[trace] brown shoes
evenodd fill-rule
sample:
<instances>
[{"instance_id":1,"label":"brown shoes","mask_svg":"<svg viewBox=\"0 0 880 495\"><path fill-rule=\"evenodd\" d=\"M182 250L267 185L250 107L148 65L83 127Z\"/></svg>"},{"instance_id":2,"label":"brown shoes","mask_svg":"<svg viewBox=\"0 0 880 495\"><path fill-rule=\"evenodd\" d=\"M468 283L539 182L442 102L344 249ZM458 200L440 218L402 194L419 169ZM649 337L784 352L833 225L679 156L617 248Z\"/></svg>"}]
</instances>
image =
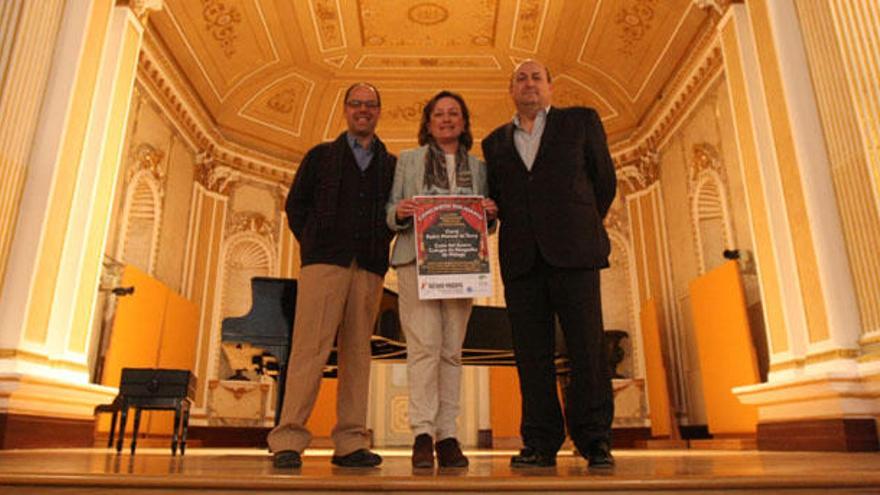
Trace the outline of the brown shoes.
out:
<instances>
[{"instance_id":1,"label":"brown shoes","mask_svg":"<svg viewBox=\"0 0 880 495\"><path fill-rule=\"evenodd\" d=\"M415 468L433 468L434 462L434 451L433 440L431 436L427 434L420 434L415 439L412 454L412 466Z\"/></svg>"},{"instance_id":2,"label":"brown shoes","mask_svg":"<svg viewBox=\"0 0 880 495\"><path fill-rule=\"evenodd\" d=\"M468 466L469 462L467 457L463 455L458 442L456 438L451 437L442 440L436 443L435 448L438 459L438 463L440 467L448 467L463 468Z\"/></svg>"}]
</instances>

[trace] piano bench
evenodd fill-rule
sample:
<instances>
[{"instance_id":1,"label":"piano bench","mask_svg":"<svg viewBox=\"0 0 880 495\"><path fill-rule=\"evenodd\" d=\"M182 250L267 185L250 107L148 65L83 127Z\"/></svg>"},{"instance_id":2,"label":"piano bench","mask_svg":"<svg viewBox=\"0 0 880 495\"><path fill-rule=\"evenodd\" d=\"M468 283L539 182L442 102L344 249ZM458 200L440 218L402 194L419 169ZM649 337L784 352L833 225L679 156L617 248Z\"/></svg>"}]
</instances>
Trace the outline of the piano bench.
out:
<instances>
[{"instance_id":1,"label":"piano bench","mask_svg":"<svg viewBox=\"0 0 880 495\"><path fill-rule=\"evenodd\" d=\"M108 443L108 448L113 445L117 416L119 416L119 435L116 444L117 454L122 450L129 408L134 408L135 415L131 443L131 454L135 455L142 410L171 410L175 411L171 445L172 455L176 455L179 444L181 456L185 453L189 417L196 384L195 376L188 370L150 369L123 368L119 394L110 405L100 405L95 408L95 414L106 412L112 413L111 426Z\"/></svg>"}]
</instances>

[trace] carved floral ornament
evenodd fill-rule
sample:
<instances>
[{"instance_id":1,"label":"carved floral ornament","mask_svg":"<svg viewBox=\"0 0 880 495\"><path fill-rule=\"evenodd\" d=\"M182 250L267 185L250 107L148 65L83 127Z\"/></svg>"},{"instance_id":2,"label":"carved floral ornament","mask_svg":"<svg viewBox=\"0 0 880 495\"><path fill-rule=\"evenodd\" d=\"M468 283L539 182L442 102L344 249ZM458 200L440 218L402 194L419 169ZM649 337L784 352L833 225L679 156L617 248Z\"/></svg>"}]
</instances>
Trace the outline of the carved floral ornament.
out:
<instances>
[{"instance_id":1,"label":"carved floral ornament","mask_svg":"<svg viewBox=\"0 0 880 495\"><path fill-rule=\"evenodd\" d=\"M637 167L641 174L644 186L647 186L659 180L660 153L658 151L651 149L646 149L639 155Z\"/></svg>"},{"instance_id":2,"label":"carved floral ornament","mask_svg":"<svg viewBox=\"0 0 880 495\"><path fill-rule=\"evenodd\" d=\"M227 226L227 236L230 236L241 233L253 233L266 238L272 239L274 245L274 235L277 230L277 226L273 222L266 219L262 214L254 212L235 212L229 220Z\"/></svg>"},{"instance_id":3,"label":"carved floral ornament","mask_svg":"<svg viewBox=\"0 0 880 495\"><path fill-rule=\"evenodd\" d=\"M709 143L699 143L693 146L693 157L690 170L689 177L691 183L695 183L701 174L705 171L713 171L723 178L724 172L717 148Z\"/></svg>"},{"instance_id":4,"label":"carved floral ornament","mask_svg":"<svg viewBox=\"0 0 880 495\"><path fill-rule=\"evenodd\" d=\"M627 152L614 155L615 167L619 182L623 180L629 185L633 192L644 189L659 180L659 169L661 156L659 152L650 147L640 147Z\"/></svg>"},{"instance_id":5,"label":"carved floral ornament","mask_svg":"<svg viewBox=\"0 0 880 495\"><path fill-rule=\"evenodd\" d=\"M241 173L237 170L229 166L216 161L210 151L202 151L196 155L196 181L210 191L222 194L228 194L230 186L241 178Z\"/></svg>"},{"instance_id":6,"label":"carved floral ornament","mask_svg":"<svg viewBox=\"0 0 880 495\"><path fill-rule=\"evenodd\" d=\"M608 212L604 220L604 224L608 230L613 231L627 238L628 224L626 212L622 208L613 206ZM622 202L614 202L618 204L622 204Z\"/></svg>"},{"instance_id":7,"label":"carved floral ornament","mask_svg":"<svg viewBox=\"0 0 880 495\"><path fill-rule=\"evenodd\" d=\"M125 180L127 184L140 172L148 172L155 180L161 184L165 183L165 175L161 165L166 153L147 143L142 143L133 149L131 165L128 167Z\"/></svg>"}]
</instances>

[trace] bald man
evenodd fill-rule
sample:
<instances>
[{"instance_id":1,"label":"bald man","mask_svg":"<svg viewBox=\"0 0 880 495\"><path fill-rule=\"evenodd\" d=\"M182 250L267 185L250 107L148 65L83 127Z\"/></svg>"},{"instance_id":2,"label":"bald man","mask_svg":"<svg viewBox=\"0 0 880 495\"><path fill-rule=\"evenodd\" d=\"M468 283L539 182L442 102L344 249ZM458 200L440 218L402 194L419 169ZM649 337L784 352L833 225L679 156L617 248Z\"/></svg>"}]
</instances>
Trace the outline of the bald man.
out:
<instances>
[{"instance_id":1,"label":"bald man","mask_svg":"<svg viewBox=\"0 0 880 495\"><path fill-rule=\"evenodd\" d=\"M494 130L482 143L487 166L490 197L498 204L500 262L522 397L521 434L525 448L510 460L513 467L555 466L556 454L565 439L563 416L557 395L554 360L555 342L555 322L558 317L572 368L566 398L565 422L573 442L592 468L610 468L615 463L610 451L613 402L610 375L604 350L604 330L602 320L599 270L609 266L610 241L602 223L616 193L616 178L602 123L595 109L581 107L561 108L551 106L552 85L549 70L537 60L528 60L515 67L508 89L517 111L512 121Z\"/></svg>"}]
</instances>

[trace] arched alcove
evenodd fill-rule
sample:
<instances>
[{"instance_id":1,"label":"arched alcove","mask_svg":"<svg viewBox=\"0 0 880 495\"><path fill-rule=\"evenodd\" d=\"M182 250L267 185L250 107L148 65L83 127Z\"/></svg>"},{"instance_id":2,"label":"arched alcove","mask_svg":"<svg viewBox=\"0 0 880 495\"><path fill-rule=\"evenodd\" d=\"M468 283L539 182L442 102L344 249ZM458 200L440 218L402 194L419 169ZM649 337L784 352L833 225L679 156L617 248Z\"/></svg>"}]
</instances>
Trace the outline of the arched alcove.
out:
<instances>
[{"instance_id":1,"label":"arched alcove","mask_svg":"<svg viewBox=\"0 0 880 495\"><path fill-rule=\"evenodd\" d=\"M116 256L120 261L134 266L149 274L153 273L158 244L162 212L161 193L160 184L149 170L142 170L134 175L129 182L126 191L121 224L121 238Z\"/></svg>"}]
</instances>

